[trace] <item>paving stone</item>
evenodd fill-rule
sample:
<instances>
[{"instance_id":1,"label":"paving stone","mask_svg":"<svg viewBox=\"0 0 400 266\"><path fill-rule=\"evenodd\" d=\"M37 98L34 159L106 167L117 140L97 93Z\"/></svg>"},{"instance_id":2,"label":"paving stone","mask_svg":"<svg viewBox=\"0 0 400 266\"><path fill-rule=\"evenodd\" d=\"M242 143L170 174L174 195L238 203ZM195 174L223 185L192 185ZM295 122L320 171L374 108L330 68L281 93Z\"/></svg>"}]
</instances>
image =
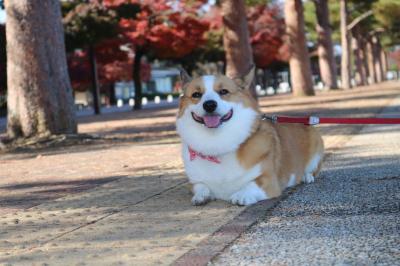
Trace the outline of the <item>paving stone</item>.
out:
<instances>
[{"instance_id":1,"label":"paving stone","mask_svg":"<svg viewBox=\"0 0 400 266\"><path fill-rule=\"evenodd\" d=\"M156 265L160 260L164 264L172 263L177 257L194 248L196 244L208 236L210 231L215 231L223 225L226 220L230 220L241 212L243 207L231 206L227 203L218 201L199 208L193 208L190 203L191 195L187 185L183 184L140 203L123 209L101 220L101 223L95 223L88 225L78 233L65 235L51 241L41 246L45 251L45 255L37 249L24 253L22 258L27 258L31 261L41 261L45 260L52 265L57 264L61 265L78 263L83 260L89 265L103 264L108 265L114 263L116 258L124 265ZM7 257L10 263L20 263L21 257L17 251Z\"/></svg>"}]
</instances>

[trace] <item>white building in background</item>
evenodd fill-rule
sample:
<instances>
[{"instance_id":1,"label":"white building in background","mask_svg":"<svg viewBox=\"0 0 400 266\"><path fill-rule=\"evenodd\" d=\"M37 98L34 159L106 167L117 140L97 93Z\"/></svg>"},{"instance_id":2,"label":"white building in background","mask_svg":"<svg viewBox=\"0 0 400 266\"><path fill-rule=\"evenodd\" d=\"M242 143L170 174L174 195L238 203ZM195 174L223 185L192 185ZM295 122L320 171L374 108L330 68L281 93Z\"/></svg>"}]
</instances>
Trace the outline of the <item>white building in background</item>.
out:
<instances>
[{"instance_id":1,"label":"white building in background","mask_svg":"<svg viewBox=\"0 0 400 266\"><path fill-rule=\"evenodd\" d=\"M127 100L134 97L134 86L133 81L129 81L131 82L117 82L114 84L115 96L116 100L124 99Z\"/></svg>"},{"instance_id":2,"label":"white building in background","mask_svg":"<svg viewBox=\"0 0 400 266\"><path fill-rule=\"evenodd\" d=\"M151 75L151 79L150 83L154 83L155 87L154 88L155 92L162 93L166 94L174 92L174 86L177 79L179 78L180 72L178 69L174 68L170 68L168 69L156 69L152 70Z\"/></svg>"},{"instance_id":3,"label":"white building in background","mask_svg":"<svg viewBox=\"0 0 400 266\"><path fill-rule=\"evenodd\" d=\"M178 79L180 73L178 69L174 68L169 68L165 69L151 69L151 77L150 81L146 83L142 82L142 89L144 94L148 93L152 94L168 94L174 92L174 88L175 84ZM133 80L129 82L116 82L114 86L116 100L121 99L125 101L130 99L128 98L133 98L135 94L134 89L134 85Z\"/></svg>"},{"instance_id":4,"label":"white building in background","mask_svg":"<svg viewBox=\"0 0 400 266\"><path fill-rule=\"evenodd\" d=\"M6 19L6 15L5 10L1 9L0 10L0 24L4 24Z\"/></svg>"},{"instance_id":5,"label":"white building in background","mask_svg":"<svg viewBox=\"0 0 400 266\"><path fill-rule=\"evenodd\" d=\"M143 94L154 94L155 96L161 94L165 94L165 95L173 93L176 82L179 80L179 70L175 68L165 68L161 69L151 69L151 78L149 82L142 82L142 88ZM133 99L135 94L134 85L133 81L126 82L122 81L114 83L115 103L129 103L130 99ZM76 91L74 92L75 102L79 107L83 107L91 105L92 99L92 94L90 89L84 92ZM100 99L102 104L106 103L105 95L101 95Z\"/></svg>"}]
</instances>

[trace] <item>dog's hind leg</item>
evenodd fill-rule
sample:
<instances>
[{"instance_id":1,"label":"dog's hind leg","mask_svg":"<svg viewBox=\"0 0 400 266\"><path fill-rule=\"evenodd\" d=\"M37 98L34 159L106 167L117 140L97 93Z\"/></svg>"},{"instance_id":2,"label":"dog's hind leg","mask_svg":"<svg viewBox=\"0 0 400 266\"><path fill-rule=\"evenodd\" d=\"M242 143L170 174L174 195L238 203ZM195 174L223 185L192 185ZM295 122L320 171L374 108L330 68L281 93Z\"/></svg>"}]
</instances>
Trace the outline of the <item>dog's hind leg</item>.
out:
<instances>
[{"instance_id":1,"label":"dog's hind leg","mask_svg":"<svg viewBox=\"0 0 400 266\"><path fill-rule=\"evenodd\" d=\"M311 159L309 163L307 164L304 175L303 174L302 181L305 183L311 183L315 181L315 176L318 174L321 167L322 161L322 154L320 153L316 153Z\"/></svg>"}]
</instances>

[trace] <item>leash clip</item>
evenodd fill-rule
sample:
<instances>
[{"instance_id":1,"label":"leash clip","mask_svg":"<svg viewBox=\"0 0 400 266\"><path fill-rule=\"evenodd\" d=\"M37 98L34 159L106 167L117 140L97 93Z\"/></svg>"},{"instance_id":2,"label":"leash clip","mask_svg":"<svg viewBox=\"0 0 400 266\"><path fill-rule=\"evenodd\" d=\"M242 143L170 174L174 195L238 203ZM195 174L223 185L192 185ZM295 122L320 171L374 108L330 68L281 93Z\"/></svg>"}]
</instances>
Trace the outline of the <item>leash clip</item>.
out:
<instances>
[{"instance_id":1,"label":"leash clip","mask_svg":"<svg viewBox=\"0 0 400 266\"><path fill-rule=\"evenodd\" d=\"M269 116L265 114L263 114L261 120L269 120L273 123L276 124L278 121L278 117L277 115L273 115Z\"/></svg>"},{"instance_id":2,"label":"leash clip","mask_svg":"<svg viewBox=\"0 0 400 266\"><path fill-rule=\"evenodd\" d=\"M316 125L320 123L320 121L319 117L314 116L310 116L309 119L308 125Z\"/></svg>"}]
</instances>

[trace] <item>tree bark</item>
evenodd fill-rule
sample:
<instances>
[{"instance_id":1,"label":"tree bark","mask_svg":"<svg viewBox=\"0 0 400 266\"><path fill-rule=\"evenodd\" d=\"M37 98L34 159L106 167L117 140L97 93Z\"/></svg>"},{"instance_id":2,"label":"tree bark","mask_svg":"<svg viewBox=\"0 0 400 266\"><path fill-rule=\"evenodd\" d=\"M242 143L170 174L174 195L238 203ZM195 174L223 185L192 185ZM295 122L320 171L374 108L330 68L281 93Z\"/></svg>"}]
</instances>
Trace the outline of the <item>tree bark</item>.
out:
<instances>
[{"instance_id":1,"label":"tree bark","mask_svg":"<svg viewBox=\"0 0 400 266\"><path fill-rule=\"evenodd\" d=\"M341 40L342 51L341 62L341 86L343 89L347 89L351 88L351 70L350 47L350 35L347 29L348 13L347 8L347 4L346 0L340 0L340 18Z\"/></svg>"},{"instance_id":2,"label":"tree bark","mask_svg":"<svg viewBox=\"0 0 400 266\"><path fill-rule=\"evenodd\" d=\"M231 78L242 77L247 74L254 64L248 29L245 4L244 0L221 0L221 6L224 28L223 43L225 52L226 64L226 75ZM254 82L251 87L252 95L256 97Z\"/></svg>"},{"instance_id":3,"label":"tree bark","mask_svg":"<svg viewBox=\"0 0 400 266\"><path fill-rule=\"evenodd\" d=\"M51 0L34 1L24 0L7 0L6 5L7 18L6 23L7 50L8 106L8 117L7 132L10 138L25 137L32 137L45 135L77 132L77 126L75 118L72 91L68 74L65 51L63 27L61 21L61 15L60 2Z\"/></svg>"},{"instance_id":4,"label":"tree bark","mask_svg":"<svg viewBox=\"0 0 400 266\"><path fill-rule=\"evenodd\" d=\"M352 45L355 64L356 70L355 76L356 84L362 86L367 84L367 80L365 71L363 65L363 55L362 51L361 42L358 30L359 29L355 28L353 29L352 40Z\"/></svg>"},{"instance_id":5,"label":"tree bark","mask_svg":"<svg viewBox=\"0 0 400 266\"><path fill-rule=\"evenodd\" d=\"M141 61L143 54L143 53L140 49L136 49L135 53L133 69L133 78L135 90L135 94L134 99L135 101L133 110L137 110L142 109L142 93L141 72Z\"/></svg>"},{"instance_id":6,"label":"tree bark","mask_svg":"<svg viewBox=\"0 0 400 266\"><path fill-rule=\"evenodd\" d=\"M369 83L371 84L375 84L377 81L377 77L374 65L374 56L373 47L372 38L368 38L366 48L367 46L367 57L369 73Z\"/></svg>"},{"instance_id":7,"label":"tree bark","mask_svg":"<svg viewBox=\"0 0 400 266\"><path fill-rule=\"evenodd\" d=\"M381 46L379 38L376 34L372 36L373 50L373 57L374 65L376 76L376 80L378 83L383 81L384 79L383 74L383 70L381 58Z\"/></svg>"},{"instance_id":8,"label":"tree bark","mask_svg":"<svg viewBox=\"0 0 400 266\"><path fill-rule=\"evenodd\" d=\"M370 75L368 63L368 59L367 44L367 40L361 36L360 37L359 39L360 43L360 50L361 54L362 64L364 71L367 83L367 84L371 84L370 83L369 77Z\"/></svg>"},{"instance_id":9,"label":"tree bark","mask_svg":"<svg viewBox=\"0 0 400 266\"><path fill-rule=\"evenodd\" d=\"M316 11L317 21L316 30L318 34L318 49L319 65L321 77L325 87L329 89L337 89L337 73L332 41L332 32L330 24L329 17L328 0L314 0Z\"/></svg>"},{"instance_id":10,"label":"tree bark","mask_svg":"<svg viewBox=\"0 0 400 266\"><path fill-rule=\"evenodd\" d=\"M313 87L311 72L310 61L306 42L304 26L303 4L301 0L285 0L285 10L284 8L285 15L286 31L288 38L288 43L291 55L289 60L291 81L292 89L295 96L310 96L315 94Z\"/></svg>"},{"instance_id":11,"label":"tree bark","mask_svg":"<svg viewBox=\"0 0 400 266\"><path fill-rule=\"evenodd\" d=\"M381 49L381 57L383 73L383 79L386 80L386 75L388 71L388 64L387 55L384 49Z\"/></svg>"},{"instance_id":12,"label":"tree bark","mask_svg":"<svg viewBox=\"0 0 400 266\"><path fill-rule=\"evenodd\" d=\"M115 85L114 83L110 83L108 86L109 90L109 103L110 105L114 105L116 104L115 89Z\"/></svg>"},{"instance_id":13,"label":"tree bark","mask_svg":"<svg viewBox=\"0 0 400 266\"><path fill-rule=\"evenodd\" d=\"M89 56L91 71L92 83L92 87L93 105L95 115L100 114L100 96L98 79L98 75L96 58L95 51L94 47L91 44L89 47Z\"/></svg>"},{"instance_id":14,"label":"tree bark","mask_svg":"<svg viewBox=\"0 0 400 266\"><path fill-rule=\"evenodd\" d=\"M6 42L6 37L5 26L0 24L0 93L6 93L7 89L7 67ZM3 110L3 106L0 106L0 114Z\"/></svg>"}]
</instances>

